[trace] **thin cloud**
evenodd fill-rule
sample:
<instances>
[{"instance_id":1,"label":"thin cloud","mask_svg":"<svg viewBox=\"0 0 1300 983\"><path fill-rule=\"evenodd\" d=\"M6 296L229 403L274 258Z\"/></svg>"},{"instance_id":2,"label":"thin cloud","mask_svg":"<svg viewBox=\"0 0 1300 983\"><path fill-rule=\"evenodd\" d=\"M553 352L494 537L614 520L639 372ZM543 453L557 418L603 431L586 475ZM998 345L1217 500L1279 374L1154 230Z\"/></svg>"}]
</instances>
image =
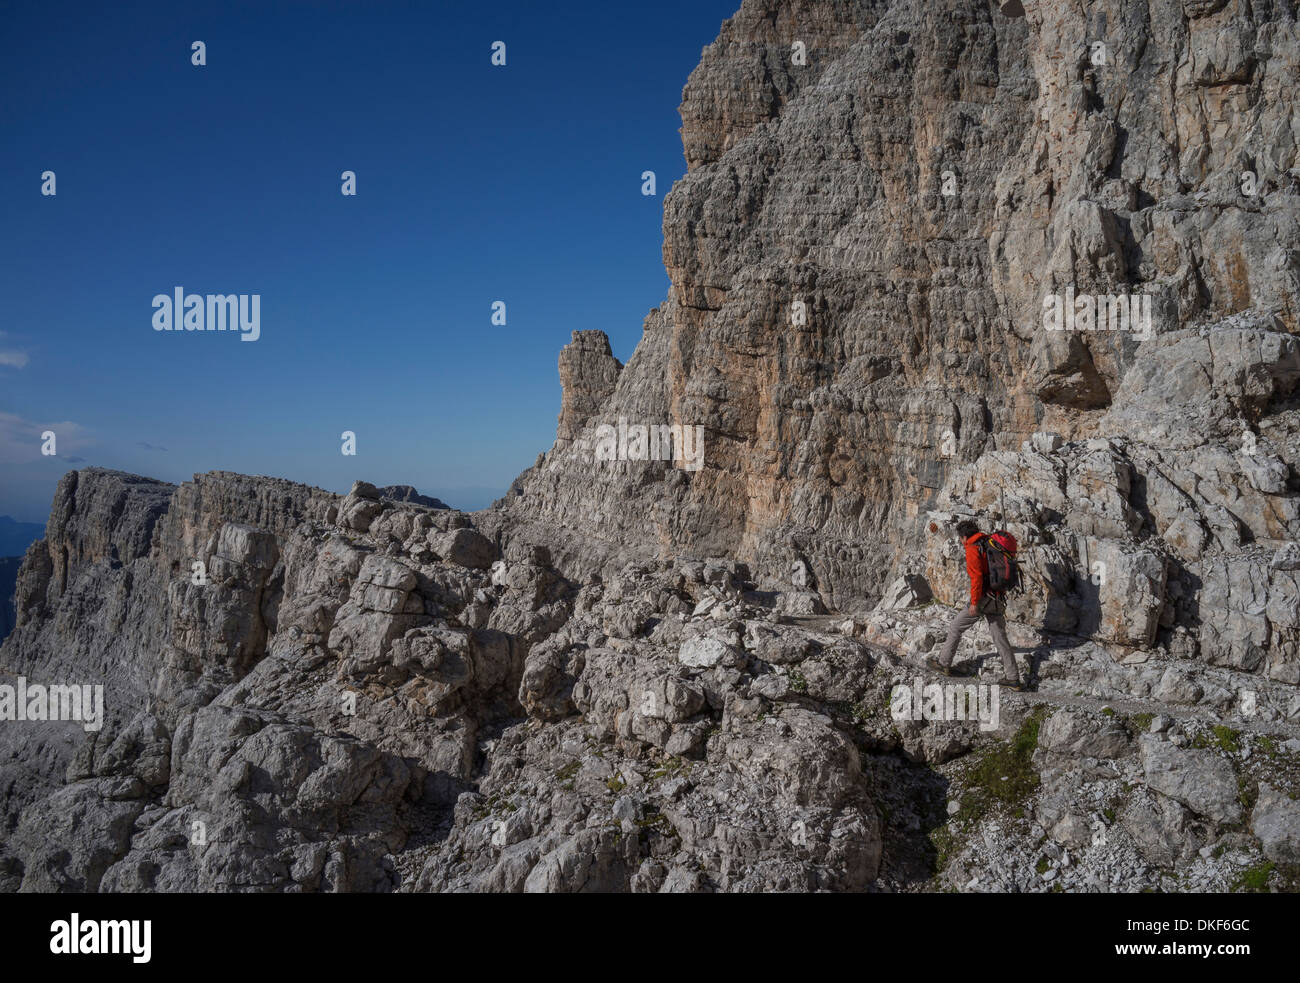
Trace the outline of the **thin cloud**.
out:
<instances>
[{"instance_id":1,"label":"thin cloud","mask_svg":"<svg viewBox=\"0 0 1300 983\"><path fill-rule=\"evenodd\" d=\"M88 428L71 421L38 423L10 413L0 412L0 464L13 465L48 459L41 452L44 431L54 431L59 459L68 461L67 452L83 451L94 444Z\"/></svg>"},{"instance_id":2,"label":"thin cloud","mask_svg":"<svg viewBox=\"0 0 1300 983\"><path fill-rule=\"evenodd\" d=\"M144 441L138 441L137 445L145 449L163 452L167 452L167 448L160 445L153 445Z\"/></svg>"},{"instance_id":3,"label":"thin cloud","mask_svg":"<svg viewBox=\"0 0 1300 983\"><path fill-rule=\"evenodd\" d=\"M26 367L29 361L28 355L24 352L8 350L0 350L0 366L7 366L20 369Z\"/></svg>"}]
</instances>

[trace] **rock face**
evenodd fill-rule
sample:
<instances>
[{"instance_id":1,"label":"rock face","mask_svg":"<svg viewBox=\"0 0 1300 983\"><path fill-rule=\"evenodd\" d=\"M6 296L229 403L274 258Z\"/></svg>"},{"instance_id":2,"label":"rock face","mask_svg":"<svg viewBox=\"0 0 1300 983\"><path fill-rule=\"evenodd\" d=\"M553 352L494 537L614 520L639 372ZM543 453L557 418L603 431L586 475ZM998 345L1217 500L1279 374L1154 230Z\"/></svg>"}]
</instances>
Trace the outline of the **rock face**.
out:
<instances>
[{"instance_id":1,"label":"rock face","mask_svg":"<svg viewBox=\"0 0 1300 983\"><path fill-rule=\"evenodd\" d=\"M1130 461L1164 500L1153 532L1180 550L1200 553L1208 524L1231 525L1232 498L1189 476L1188 464L1218 454L1220 474L1253 500L1240 539L1295 540L1296 392L1297 142L1288 83L1299 68L1295 21L1285 8L1161 4L1138 13L1119 1L1087 9L1041 2L1014 19L983 3L745 2L709 48L683 91L683 135L689 172L665 199L664 256L673 287L621 373L599 340L578 337L560 356L564 404L556 446L519 482L510 502L517 523L553 543L559 568L581 575L637 552L647 557L731 555L751 564L762 581L786 584L795 557L806 558L826 599L842 608L884 590L901 549L917 548L925 519L959 471L1046 430L1068 441L1128 437L1144 458ZM594 459L594 427L623 420L705 427L704 467ZM1043 299L1069 291L1071 296L1150 295L1152 340L1128 331L1045 331Z\"/></svg>"},{"instance_id":2,"label":"rock face","mask_svg":"<svg viewBox=\"0 0 1300 983\"><path fill-rule=\"evenodd\" d=\"M1225 890L1296 858L1295 778L1300 752L1300 253L1300 182L1294 89L1300 55L1294 11L1280 4L1014 4L745 0L686 83L681 110L688 173L665 199L664 256L672 286L625 365L600 332L577 332L558 358L562 395L556 442L490 511L466 515L409 488L357 482L345 497L276 479L212 472L178 486L94 468L67 474L16 579L14 629L0 650L0 684L102 685L102 728L67 719L0 722L0 890L315 891ZM1011 639L1036 693L1001 695L997 720L903 712L928 700L923 662L967 588L955 523L966 516L1017 535L1027 584L1008 606ZM1000 669L982 626L963 638L956 657L983 699ZM613 460L596 459L605 426L620 434ZM648 453L650 427L672 436L668 455ZM703 461L683 452L699 426Z\"/></svg>"},{"instance_id":3,"label":"rock face","mask_svg":"<svg viewBox=\"0 0 1300 983\"><path fill-rule=\"evenodd\" d=\"M562 406L557 429L557 444L568 444L581 433L584 427L614 391L622 365L612 354L607 337L601 331L574 331L571 344L561 352L559 368L562 391Z\"/></svg>"},{"instance_id":4,"label":"rock face","mask_svg":"<svg viewBox=\"0 0 1300 983\"><path fill-rule=\"evenodd\" d=\"M9 720L3 727L1 886L29 891L316 890L730 890L866 888L878 875L883 841L857 742L815 705L799 701L767 710L757 692L783 693L764 658L747 649L745 615L768 622L774 615L739 600L743 571L720 564L628 569L614 581L576 585L554 571L547 548L511 543L503 552L463 513L386 498L364 481L343 497L279 480L215 473L175 486L91 468L62 479L47 536L30 549L19 578L17 627L0 652L5 684L103 685L104 725L87 733L78 721ZM864 645L846 640L825 647L843 662L871 663ZM703 602L713 614L687 619Z\"/></svg>"}]
</instances>

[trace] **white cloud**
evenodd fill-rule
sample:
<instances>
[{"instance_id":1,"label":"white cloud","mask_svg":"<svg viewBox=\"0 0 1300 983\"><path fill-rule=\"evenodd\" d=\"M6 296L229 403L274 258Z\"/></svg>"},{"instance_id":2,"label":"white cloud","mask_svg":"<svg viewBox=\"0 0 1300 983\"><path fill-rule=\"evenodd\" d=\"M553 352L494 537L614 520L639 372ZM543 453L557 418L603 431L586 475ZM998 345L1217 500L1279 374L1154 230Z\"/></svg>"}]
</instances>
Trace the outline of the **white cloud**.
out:
<instances>
[{"instance_id":1,"label":"white cloud","mask_svg":"<svg viewBox=\"0 0 1300 983\"><path fill-rule=\"evenodd\" d=\"M55 432L58 457L65 460L68 455L87 449L93 444L89 430L81 425L70 421L43 423L38 424L13 414L0 412L0 463L13 465L41 460L42 433L48 430Z\"/></svg>"},{"instance_id":2,"label":"white cloud","mask_svg":"<svg viewBox=\"0 0 1300 983\"><path fill-rule=\"evenodd\" d=\"M29 362L28 356L25 352L0 350L0 366L8 366L16 368L24 368Z\"/></svg>"}]
</instances>

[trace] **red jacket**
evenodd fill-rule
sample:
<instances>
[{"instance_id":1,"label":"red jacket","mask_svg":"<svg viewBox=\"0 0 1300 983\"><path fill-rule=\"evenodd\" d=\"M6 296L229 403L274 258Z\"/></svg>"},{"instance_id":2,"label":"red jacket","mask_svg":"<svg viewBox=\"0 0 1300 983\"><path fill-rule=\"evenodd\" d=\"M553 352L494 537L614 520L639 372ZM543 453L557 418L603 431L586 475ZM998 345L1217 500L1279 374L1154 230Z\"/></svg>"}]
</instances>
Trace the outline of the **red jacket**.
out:
<instances>
[{"instance_id":1,"label":"red jacket","mask_svg":"<svg viewBox=\"0 0 1300 983\"><path fill-rule=\"evenodd\" d=\"M978 605L984 596L985 574L985 564L979 550L979 542L983 536L983 532L977 532L965 540L965 551L967 572L970 580L970 602L973 606Z\"/></svg>"}]
</instances>

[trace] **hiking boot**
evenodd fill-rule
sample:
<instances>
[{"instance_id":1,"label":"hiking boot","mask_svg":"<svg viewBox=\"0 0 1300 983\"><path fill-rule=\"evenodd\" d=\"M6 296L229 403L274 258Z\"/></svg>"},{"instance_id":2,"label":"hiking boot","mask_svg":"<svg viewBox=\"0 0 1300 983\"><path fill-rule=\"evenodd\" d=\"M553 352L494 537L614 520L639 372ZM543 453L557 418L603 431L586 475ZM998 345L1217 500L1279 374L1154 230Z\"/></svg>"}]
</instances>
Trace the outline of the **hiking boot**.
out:
<instances>
[{"instance_id":1,"label":"hiking boot","mask_svg":"<svg viewBox=\"0 0 1300 983\"><path fill-rule=\"evenodd\" d=\"M1025 691L1025 685L1018 679L1013 679L1003 678L998 680L996 684L1000 687L1007 688L1017 692L1021 692Z\"/></svg>"},{"instance_id":2,"label":"hiking boot","mask_svg":"<svg viewBox=\"0 0 1300 983\"><path fill-rule=\"evenodd\" d=\"M926 667L933 671L949 677L956 675L950 666L945 666L936 659L932 657L927 657L925 661Z\"/></svg>"}]
</instances>

